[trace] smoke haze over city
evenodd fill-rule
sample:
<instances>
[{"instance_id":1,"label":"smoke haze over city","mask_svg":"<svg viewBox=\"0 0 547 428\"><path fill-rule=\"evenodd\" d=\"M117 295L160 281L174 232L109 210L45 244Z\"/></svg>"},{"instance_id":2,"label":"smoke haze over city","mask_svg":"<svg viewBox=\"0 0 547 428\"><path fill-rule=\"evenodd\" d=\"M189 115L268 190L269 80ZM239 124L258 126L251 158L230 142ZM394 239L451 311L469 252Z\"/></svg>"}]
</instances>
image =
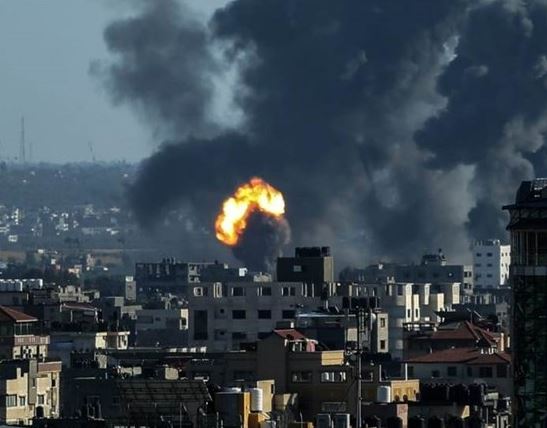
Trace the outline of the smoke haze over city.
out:
<instances>
[{"instance_id":1,"label":"smoke haze over city","mask_svg":"<svg viewBox=\"0 0 547 428\"><path fill-rule=\"evenodd\" d=\"M357 262L369 257L394 258L439 246L454 257L467 252L470 238L503 236L504 219L499 206L511 198L514 182L531 177L544 166L545 101L547 49L544 44L547 6L544 2L439 0L418 2L384 1L262 1L236 0L217 10L206 24L195 18L190 7L171 0L139 2L133 16L111 23L103 33L112 58L98 73L116 101L130 105L151 127L171 135L144 163L129 196L140 224L150 228L169 208L184 206L197 224L210 225L222 198L251 176L259 175L285 192L294 244L330 242L345 263Z\"/></svg>"}]
</instances>

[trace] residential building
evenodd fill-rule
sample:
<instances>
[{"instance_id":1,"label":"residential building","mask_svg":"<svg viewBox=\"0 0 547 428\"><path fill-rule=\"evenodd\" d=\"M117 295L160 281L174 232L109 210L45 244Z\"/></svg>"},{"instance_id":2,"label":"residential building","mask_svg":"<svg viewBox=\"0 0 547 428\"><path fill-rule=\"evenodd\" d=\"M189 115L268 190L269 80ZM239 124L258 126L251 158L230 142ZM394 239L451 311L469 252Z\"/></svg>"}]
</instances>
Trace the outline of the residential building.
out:
<instances>
[{"instance_id":1,"label":"residential building","mask_svg":"<svg viewBox=\"0 0 547 428\"><path fill-rule=\"evenodd\" d=\"M334 261L329 247L296 247L294 257L279 257L277 261L276 280L282 282L301 282L309 284L315 284L319 286L325 283L334 283Z\"/></svg>"},{"instance_id":2,"label":"residential building","mask_svg":"<svg viewBox=\"0 0 547 428\"><path fill-rule=\"evenodd\" d=\"M511 252L511 246L502 244L500 240L496 239L484 240L475 241L473 245L473 256L474 284L476 288L495 288L507 285L509 281L509 271Z\"/></svg>"},{"instance_id":3,"label":"residential building","mask_svg":"<svg viewBox=\"0 0 547 428\"><path fill-rule=\"evenodd\" d=\"M467 320L458 320L458 321L443 323L439 325L435 323L408 323L404 325L404 358L408 359L443 350L458 348L473 348L486 347L493 348L499 351L505 351L505 338L503 333L492 332L478 326Z\"/></svg>"},{"instance_id":4,"label":"residential building","mask_svg":"<svg viewBox=\"0 0 547 428\"><path fill-rule=\"evenodd\" d=\"M494 388L506 397L510 397L512 392L512 381L511 358L508 353L487 347L481 348L457 348L441 350L411 358L405 361L408 366L408 376L416 378L423 382L428 381L434 381L438 383L460 383L468 385L479 383L485 383Z\"/></svg>"},{"instance_id":5,"label":"residential building","mask_svg":"<svg viewBox=\"0 0 547 428\"><path fill-rule=\"evenodd\" d=\"M269 335L279 321L294 320L298 310L314 310L321 306L321 299L313 294L313 287L309 288L301 282L238 282L234 283L203 283L192 285L188 297L189 335L189 346L205 347L209 350L221 351L239 349L241 343L254 342Z\"/></svg>"},{"instance_id":6,"label":"residential building","mask_svg":"<svg viewBox=\"0 0 547 428\"><path fill-rule=\"evenodd\" d=\"M48 357L48 346L50 338L46 335L40 334L38 323L38 319L34 317L6 306L0 306L0 359L18 359L33 358L42 359Z\"/></svg>"},{"instance_id":7,"label":"residential building","mask_svg":"<svg viewBox=\"0 0 547 428\"><path fill-rule=\"evenodd\" d=\"M473 267L469 265L449 264L441 250L436 254L424 254L420 264L379 263L371 265L363 269L350 269L342 271L340 278L343 281L348 281L370 283L386 283L390 282L403 283L429 283L434 285L441 283L460 283L460 293L463 301L470 299L473 294Z\"/></svg>"},{"instance_id":8,"label":"residential building","mask_svg":"<svg viewBox=\"0 0 547 428\"><path fill-rule=\"evenodd\" d=\"M183 347L188 345L188 308L174 308L172 309L141 309L136 312L136 342L138 346L160 346Z\"/></svg>"},{"instance_id":9,"label":"residential building","mask_svg":"<svg viewBox=\"0 0 547 428\"><path fill-rule=\"evenodd\" d=\"M0 407L0 422L21 425L31 425L33 417L45 417L54 418L59 417L59 411L60 399L59 392L61 365L60 361L39 361L35 359L25 360L5 360L0 362Z\"/></svg>"},{"instance_id":10,"label":"residential building","mask_svg":"<svg viewBox=\"0 0 547 428\"><path fill-rule=\"evenodd\" d=\"M511 235L511 255L510 282L513 292L512 331L512 348L514 375L513 426L534 428L544 426L547 406L547 328L546 317L547 297L547 179L542 178L531 181L523 181L516 194L515 203L504 207L511 214L507 228Z\"/></svg>"},{"instance_id":11,"label":"residential building","mask_svg":"<svg viewBox=\"0 0 547 428\"><path fill-rule=\"evenodd\" d=\"M55 358L60 359L65 367L70 367L71 355L74 352L81 352L86 353L101 349L106 350L122 350L128 348L129 332L125 331L116 332L114 331L107 331L97 332L91 331L87 332L81 331L55 331L51 333L51 344L49 350L50 355Z\"/></svg>"}]
</instances>

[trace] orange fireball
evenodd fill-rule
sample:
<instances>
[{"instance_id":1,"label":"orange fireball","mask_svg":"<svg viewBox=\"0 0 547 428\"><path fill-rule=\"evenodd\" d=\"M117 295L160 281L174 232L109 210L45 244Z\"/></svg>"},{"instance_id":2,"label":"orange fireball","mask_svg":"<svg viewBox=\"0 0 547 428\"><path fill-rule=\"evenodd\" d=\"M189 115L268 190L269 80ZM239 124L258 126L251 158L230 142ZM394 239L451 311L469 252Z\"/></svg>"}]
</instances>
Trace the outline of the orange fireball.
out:
<instances>
[{"instance_id":1,"label":"orange fireball","mask_svg":"<svg viewBox=\"0 0 547 428\"><path fill-rule=\"evenodd\" d=\"M216 236L218 240L229 246L235 246L238 242L247 225L247 221L249 217L253 212L258 211L275 218L281 218L285 212L285 202L282 193L260 178L254 177L249 182L242 185L238 188L231 197L225 200L222 206L222 210L216 218L215 225Z\"/></svg>"}]
</instances>

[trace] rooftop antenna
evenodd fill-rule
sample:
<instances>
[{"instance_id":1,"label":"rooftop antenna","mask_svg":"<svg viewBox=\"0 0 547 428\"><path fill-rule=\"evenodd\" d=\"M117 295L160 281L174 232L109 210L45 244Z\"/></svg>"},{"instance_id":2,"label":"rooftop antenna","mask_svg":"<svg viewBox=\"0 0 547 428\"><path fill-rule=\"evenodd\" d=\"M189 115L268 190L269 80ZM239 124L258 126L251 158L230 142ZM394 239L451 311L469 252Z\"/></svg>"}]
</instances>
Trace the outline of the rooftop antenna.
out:
<instances>
[{"instance_id":1,"label":"rooftop antenna","mask_svg":"<svg viewBox=\"0 0 547 428\"><path fill-rule=\"evenodd\" d=\"M21 118L21 130L20 147L20 151L19 156L21 164L22 163L26 163L26 151L25 144L26 146L25 139L25 119L23 115Z\"/></svg>"}]
</instances>

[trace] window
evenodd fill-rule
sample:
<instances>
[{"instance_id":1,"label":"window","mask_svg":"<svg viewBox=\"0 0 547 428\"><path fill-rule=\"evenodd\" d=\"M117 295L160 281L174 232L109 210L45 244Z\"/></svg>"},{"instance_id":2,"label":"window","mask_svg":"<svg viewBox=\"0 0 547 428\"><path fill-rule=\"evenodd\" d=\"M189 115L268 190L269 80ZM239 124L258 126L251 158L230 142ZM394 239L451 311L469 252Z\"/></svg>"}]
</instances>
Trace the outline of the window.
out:
<instances>
[{"instance_id":1,"label":"window","mask_svg":"<svg viewBox=\"0 0 547 428\"><path fill-rule=\"evenodd\" d=\"M43 394L39 394L38 396L37 394L37 404L42 405L45 403L45 396Z\"/></svg>"},{"instance_id":2,"label":"window","mask_svg":"<svg viewBox=\"0 0 547 428\"><path fill-rule=\"evenodd\" d=\"M272 288L268 286L264 286L260 288L260 295L263 296L271 296L272 294Z\"/></svg>"},{"instance_id":3,"label":"window","mask_svg":"<svg viewBox=\"0 0 547 428\"><path fill-rule=\"evenodd\" d=\"M207 310L196 310L194 313L194 340L208 340L208 315Z\"/></svg>"},{"instance_id":4,"label":"window","mask_svg":"<svg viewBox=\"0 0 547 428\"><path fill-rule=\"evenodd\" d=\"M282 318L285 319L294 319L295 317L295 310L283 310L282 313Z\"/></svg>"},{"instance_id":5,"label":"window","mask_svg":"<svg viewBox=\"0 0 547 428\"><path fill-rule=\"evenodd\" d=\"M432 378L440 378L440 371L438 370L432 370L431 375Z\"/></svg>"},{"instance_id":6,"label":"window","mask_svg":"<svg viewBox=\"0 0 547 428\"><path fill-rule=\"evenodd\" d=\"M482 266L481 263L476 263L475 266L477 267L481 267Z\"/></svg>"},{"instance_id":7,"label":"window","mask_svg":"<svg viewBox=\"0 0 547 428\"><path fill-rule=\"evenodd\" d=\"M492 367L479 367L479 377L482 378L492 378L493 376L493 372Z\"/></svg>"},{"instance_id":8,"label":"window","mask_svg":"<svg viewBox=\"0 0 547 428\"><path fill-rule=\"evenodd\" d=\"M453 366L449 366L448 368L447 366L447 376L450 377L456 377L457 375L457 367Z\"/></svg>"},{"instance_id":9,"label":"window","mask_svg":"<svg viewBox=\"0 0 547 428\"><path fill-rule=\"evenodd\" d=\"M419 310L417 307L415 310L415 318L419 318Z\"/></svg>"},{"instance_id":10,"label":"window","mask_svg":"<svg viewBox=\"0 0 547 428\"><path fill-rule=\"evenodd\" d=\"M411 318L411 309L407 309L407 318Z\"/></svg>"},{"instance_id":11,"label":"window","mask_svg":"<svg viewBox=\"0 0 547 428\"><path fill-rule=\"evenodd\" d=\"M411 378L415 377L414 376L414 366L408 366L408 376Z\"/></svg>"},{"instance_id":12,"label":"window","mask_svg":"<svg viewBox=\"0 0 547 428\"><path fill-rule=\"evenodd\" d=\"M258 310L258 318L261 319L271 319L271 310Z\"/></svg>"},{"instance_id":13,"label":"window","mask_svg":"<svg viewBox=\"0 0 547 428\"><path fill-rule=\"evenodd\" d=\"M502 364L498 364L496 368L496 376L499 378L506 378L508 374L507 365Z\"/></svg>"},{"instance_id":14,"label":"window","mask_svg":"<svg viewBox=\"0 0 547 428\"><path fill-rule=\"evenodd\" d=\"M476 253L477 258L478 257L481 257L482 255L482 253Z\"/></svg>"},{"instance_id":15,"label":"window","mask_svg":"<svg viewBox=\"0 0 547 428\"><path fill-rule=\"evenodd\" d=\"M245 295L245 291L243 287L233 287L232 290L232 296L239 296L237 297L243 296Z\"/></svg>"},{"instance_id":16,"label":"window","mask_svg":"<svg viewBox=\"0 0 547 428\"><path fill-rule=\"evenodd\" d=\"M296 288L294 287L283 287L282 290L282 296L295 296L296 294Z\"/></svg>"},{"instance_id":17,"label":"window","mask_svg":"<svg viewBox=\"0 0 547 428\"><path fill-rule=\"evenodd\" d=\"M312 372L310 371L295 371L291 373L291 379L293 383L311 383L312 379Z\"/></svg>"},{"instance_id":18,"label":"window","mask_svg":"<svg viewBox=\"0 0 547 428\"><path fill-rule=\"evenodd\" d=\"M6 395L5 398L5 406L8 407L16 407L17 405L17 395Z\"/></svg>"},{"instance_id":19,"label":"window","mask_svg":"<svg viewBox=\"0 0 547 428\"><path fill-rule=\"evenodd\" d=\"M492 267L492 263L487 263L487 267Z\"/></svg>"},{"instance_id":20,"label":"window","mask_svg":"<svg viewBox=\"0 0 547 428\"><path fill-rule=\"evenodd\" d=\"M468 377L472 377L473 376L473 372L472 367L467 367L467 375Z\"/></svg>"},{"instance_id":21,"label":"window","mask_svg":"<svg viewBox=\"0 0 547 428\"><path fill-rule=\"evenodd\" d=\"M246 319L246 311L244 310L233 310L232 313L232 319Z\"/></svg>"},{"instance_id":22,"label":"window","mask_svg":"<svg viewBox=\"0 0 547 428\"><path fill-rule=\"evenodd\" d=\"M492 274L489 273L486 275L488 278L492 278Z\"/></svg>"},{"instance_id":23,"label":"window","mask_svg":"<svg viewBox=\"0 0 547 428\"><path fill-rule=\"evenodd\" d=\"M244 332L233 332L232 335L232 340L244 340L247 338L247 334Z\"/></svg>"},{"instance_id":24,"label":"window","mask_svg":"<svg viewBox=\"0 0 547 428\"><path fill-rule=\"evenodd\" d=\"M404 293L403 285L398 285L397 288L397 294L398 296L402 296Z\"/></svg>"},{"instance_id":25,"label":"window","mask_svg":"<svg viewBox=\"0 0 547 428\"><path fill-rule=\"evenodd\" d=\"M384 340L380 340L380 350L385 350L386 348L386 341Z\"/></svg>"},{"instance_id":26,"label":"window","mask_svg":"<svg viewBox=\"0 0 547 428\"><path fill-rule=\"evenodd\" d=\"M386 319L384 318L380 318L380 326L381 328L385 328L386 326Z\"/></svg>"},{"instance_id":27,"label":"window","mask_svg":"<svg viewBox=\"0 0 547 428\"><path fill-rule=\"evenodd\" d=\"M26 406L26 397L24 396L19 396L19 406Z\"/></svg>"},{"instance_id":28,"label":"window","mask_svg":"<svg viewBox=\"0 0 547 428\"><path fill-rule=\"evenodd\" d=\"M300 265L294 265L293 268L293 272L298 273L302 272L302 266Z\"/></svg>"},{"instance_id":29,"label":"window","mask_svg":"<svg viewBox=\"0 0 547 428\"><path fill-rule=\"evenodd\" d=\"M194 287L193 291L194 296L199 297L206 296L207 294L207 289L202 287Z\"/></svg>"},{"instance_id":30,"label":"window","mask_svg":"<svg viewBox=\"0 0 547 428\"><path fill-rule=\"evenodd\" d=\"M321 372L321 376L320 378L322 383L341 383L346 382L347 376L345 371L324 371L326 372Z\"/></svg>"}]
</instances>

